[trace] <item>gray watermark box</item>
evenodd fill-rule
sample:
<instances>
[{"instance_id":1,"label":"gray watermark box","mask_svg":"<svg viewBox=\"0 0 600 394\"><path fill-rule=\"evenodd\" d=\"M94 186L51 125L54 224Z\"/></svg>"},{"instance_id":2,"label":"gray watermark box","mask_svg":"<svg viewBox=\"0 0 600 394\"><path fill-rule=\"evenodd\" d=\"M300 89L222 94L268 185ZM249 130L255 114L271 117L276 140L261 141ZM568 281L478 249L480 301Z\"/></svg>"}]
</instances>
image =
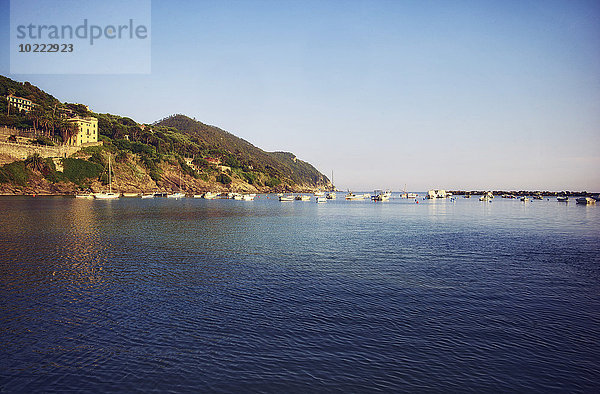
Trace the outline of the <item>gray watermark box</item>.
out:
<instances>
[{"instance_id":1,"label":"gray watermark box","mask_svg":"<svg viewBox=\"0 0 600 394\"><path fill-rule=\"evenodd\" d=\"M151 70L151 0L105 0L101 1L79 0L11 0L10 5L10 70L12 74L149 74Z\"/></svg>"}]
</instances>

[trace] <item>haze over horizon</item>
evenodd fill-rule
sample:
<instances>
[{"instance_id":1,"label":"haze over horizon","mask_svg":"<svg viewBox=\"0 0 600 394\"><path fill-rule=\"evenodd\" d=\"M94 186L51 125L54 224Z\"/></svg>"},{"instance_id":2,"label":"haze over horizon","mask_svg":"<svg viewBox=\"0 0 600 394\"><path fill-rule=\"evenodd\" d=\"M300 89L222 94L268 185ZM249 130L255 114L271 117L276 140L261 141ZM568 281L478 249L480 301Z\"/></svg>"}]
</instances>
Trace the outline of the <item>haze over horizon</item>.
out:
<instances>
[{"instance_id":1,"label":"haze over horizon","mask_svg":"<svg viewBox=\"0 0 600 394\"><path fill-rule=\"evenodd\" d=\"M331 178L338 188L367 191L377 188L418 191L434 188L476 190L579 190L600 192L600 50L600 3L595 1L419 2L371 1L258 1L232 2L152 1L152 73L145 75L73 75L11 74L9 60L9 0L0 0L3 57L0 61L0 74L19 81L28 81L63 101L85 103L95 112L126 115L141 123L150 123L177 112L228 131L267 151L290 151Z\"/></svg>"}]
</instances>

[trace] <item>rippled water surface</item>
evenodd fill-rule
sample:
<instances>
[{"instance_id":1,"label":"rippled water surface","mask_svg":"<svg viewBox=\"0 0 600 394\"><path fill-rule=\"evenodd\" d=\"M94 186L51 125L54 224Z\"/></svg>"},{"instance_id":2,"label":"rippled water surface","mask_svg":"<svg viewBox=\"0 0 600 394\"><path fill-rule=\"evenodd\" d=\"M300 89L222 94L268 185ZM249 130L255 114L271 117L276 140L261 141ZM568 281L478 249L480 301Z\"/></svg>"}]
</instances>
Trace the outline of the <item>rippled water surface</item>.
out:
<instances>
[{"instance_id":1,"label":"rippled water surface","mask_svg":"<svg viewBox=\"0 0 600 394\"><path fill-rule=\"evenodd\" d=\"M600 206L581 206L552 199L527 203L495 198L492 204L459 198L456 202L393 200L385 203L334 201L319 205L312 202L279 202L262 195L255 201L181 199L122 199L114 201L20 197L0 198L0 392L122 391L326 392L423 391L571 391L598 392L600 387Z\"/></svg>"}]
</instances>

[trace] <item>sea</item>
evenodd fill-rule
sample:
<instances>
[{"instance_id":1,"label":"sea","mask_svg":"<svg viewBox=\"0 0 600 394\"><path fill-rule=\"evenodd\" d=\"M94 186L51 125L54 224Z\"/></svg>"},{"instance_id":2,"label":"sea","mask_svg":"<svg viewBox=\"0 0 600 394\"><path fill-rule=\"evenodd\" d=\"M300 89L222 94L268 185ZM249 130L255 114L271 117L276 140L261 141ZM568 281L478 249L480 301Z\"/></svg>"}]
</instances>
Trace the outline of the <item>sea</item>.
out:
<instances>
[{"instance_id":1,"label":"sea","mask_svg":"<svg viewBox=\"0 0 600 394\"><path fill-rule=\"evenodd\" d=\"M317 393L322 392L600 392L600 205L580 205L549 198L524 202L497 197L489 202L462 198L435 200L346 201L340 192L337 199L319 205L312 201L279 202L275 195L260 195L253 201L154 198L150 199L87 200L63 197L0 197L0 393L131 392Z\"/></svg>"}]
</instances>

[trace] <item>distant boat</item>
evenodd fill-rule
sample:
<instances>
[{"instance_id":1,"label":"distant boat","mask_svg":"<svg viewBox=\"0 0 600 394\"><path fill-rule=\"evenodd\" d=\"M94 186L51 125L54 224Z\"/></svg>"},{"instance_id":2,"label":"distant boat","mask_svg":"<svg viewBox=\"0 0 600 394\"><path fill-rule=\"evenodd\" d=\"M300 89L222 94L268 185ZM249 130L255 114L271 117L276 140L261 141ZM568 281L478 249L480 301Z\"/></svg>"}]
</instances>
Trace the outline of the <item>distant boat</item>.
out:
<instances>
[{"instance_id":1,"label":"distant boat","mask_svg":"<svg viewBox=\"0 0 600 394\"><path fill-rule=\"evenodd\" d=\"M135 197L139 197L140 195L139 193L125 192L123 194L122 192L122 197L130 198Z\"/></svg>"},{"instance_id":2,"label":"distant boat","mask_svg":"<svg viewBox=\"0 0 600 394\"><path fill-rule=\"evenodd\" d=\"M142 194L139 196L143 199L148 199L153 198L155 197L154 193L149 193L151 194Z\"/></svg>"},{"instance_id":3,"label":"distant boat","mask_svg":"<svg viewBox=\"0 0 600 394\"><path fill-rule=\"evenodd\" d=\"M95 193L94 196L95 199L117 199L119 198L119 194L118 193L108 192L101 192L99 193Z\"/></svg>"},{"instance_id":4,"label":"distant boat","mask_svg":"<svg viewBox=\"0 0 600 394\"><path fill-rule=\"evenodd\" d=\"M533 195L533 199L540 200L544 199L543 198L542 195L536 194L537 195Z\"/></svg>"},{"instance_id":5,"label":"distant boat","mask_svg":"<svg viewBox=\"0 0 600 394\"><path fill-rule=\"evenodd\" d=\"M467 194L463 195L463 198L470 198L471 197L470 194Z\"/></svg>"},{"instance_id":6,"label":"distant boat","mask_svg":"<svg viewBox=\"0 0 600 394\"><path fill-rule=\"evenodd\" d=\"M568 202L569 200L568 196L558 196L557 199L557 201L562 202Z\"/></svg>"},{"instance_id":7,"label":"distant boat","mask_svg":"<svg viewBox=\"0 0 600 394\"><path fill-rule=\"evenodd\" d=\"M353 193L349 192L345 197L346 200L362 200L364 199L364 195L357 195Z\"/></svg>"},{"instance_id":8,"label":"distant boat","mask_svg":"<svg viewBox=\"0 0 600 394\"><path fill-rule=\"evenodd\" d=\"M94 198L94 194L89 193L85 193L83 194L77 194L76 193L75 198L86 199L92 199Z\"/></svg>"},{"instance_id":9,"label":"distant boat","mask_svg":"<svg viewBox=\"0 0 600 394\"><path fill-rule=\"evenodd\" d=\"M596 200L590 197L581 197L576 199L577 204L585 204L583 205L591 204L595 204L596 202Z\"/></svg>"},{"instance_id":10,"label":"distant boat","mask_svg":"<svg viewBox=\"0 0 600 394\"><path fill-rule=\"evenodd\" d=\"M286 196L283 195L279 196L279 201L294 201L294 197L295 196L291 195Z\"/></svg>"},{"instance_id":11,"label":"distant boat","mask_svg":"<svg viewBox=\"0 0 600 394\"><path fill-rule=\"evenodd\" d=\"M316 203L325 203L327 202L327 198L325 197L317 197L316 199Z\"/></svg>"},{"instance_id":12,"label":"distant boat","mask_svg":"<svg viewBox=\"0 0 600 394\"><path fill-rule=\"evenodd\" d=\"M245 201L250 201L254 200L255 196L255 194L246 194L242 195L242 200Z\"/></svg>"},{"instance_id":13,"label":"distant boat","mask_svg":"<svg viewBox=\"0 0 600 394\"><path fill-rule=\"evenodd\" d=\"M111 161L111 157L109 154L108 164L109 164L108 168L109 182L109 191L107 192L94 193L94 198L99 199L116 199L120 198L118 193L113 193L112 190L112 170Z\"/></svg>"},{"instance_id":14,"label":"distant boat","mask_svg":"<svg viewBox=\"0 0 600 394\"><path fill-rule=\"evenodd\" d=\"M332 200L337 198L335 197L337 197L335 192L329 192L328 194L327 192L326 198Z\"/></svg>"},{"instance_id":15,"label":"distant boat","mask_svg":"<svg viewBox=\"0 0 600 394\"><path fill-rule=\"evenodd\" d=\"M296 196L295 199L299 201L309 201L311 197L308 195L302 195L300 194Z\"/></svg>"},{"instance_id":16,"label":"distant boat","mask_svg":"<svg viewBox=\"0 0 600 394\"><path fill-rule=\"evenodd\" d=\"M205 192L203 196L204 199L216 199L218 195L217 193L211 192Z\"/></svg>"},{"instance_id":17,"label":"distant boat","mask_svg":"<svg viewBox=\"0 0 600 394\"><path fill-rule=\"evenodd\" d=\"M528 197L524 196L519 199L523 202L529 202L530 200Z\"/></svg>"},{"instance_id":18,"label":"distant boat","mask_svg":"<svg viewBox=\"0 0 600 394\"><path fill-rule=\"evenodd\" d=\"M376 201L387 201L390 199L391 195L392 192L390 191L375 190L374 193L375 194L371 196L371 200Z\"/></svg>"},{"instance_id":19,"label":"distant boat","mask_svg":"<svg viewBox=\"0 0 600 394\"><path fill-rule=\"evenodd\" d=\"M479 201L489 201L494 198L493 194L490 192L485 193L487 194L482 195L479 199Z\"/></svg>"},{"instance_id":20,"label":"distant boat","mask_svg":"<svg viewBox=\"0 0 600 394\"><path fill-rule=\"evenodd\" d=\"M314 195L317 197L323 197L325 196L325 192L319 190L319 191L314 192Z\"/></svg>"},{"instance_id":21,"label":"distant boat","mask_svg":"<svg viewBox=\"0 0 600 394\"><path fill-rule=\"evenodd\" d=\"M178 199L181 198L185 197L185 193L179 192L175 192L177 193L168 194L167 197L168 198Z\"/></svg>"}]
</instances>

